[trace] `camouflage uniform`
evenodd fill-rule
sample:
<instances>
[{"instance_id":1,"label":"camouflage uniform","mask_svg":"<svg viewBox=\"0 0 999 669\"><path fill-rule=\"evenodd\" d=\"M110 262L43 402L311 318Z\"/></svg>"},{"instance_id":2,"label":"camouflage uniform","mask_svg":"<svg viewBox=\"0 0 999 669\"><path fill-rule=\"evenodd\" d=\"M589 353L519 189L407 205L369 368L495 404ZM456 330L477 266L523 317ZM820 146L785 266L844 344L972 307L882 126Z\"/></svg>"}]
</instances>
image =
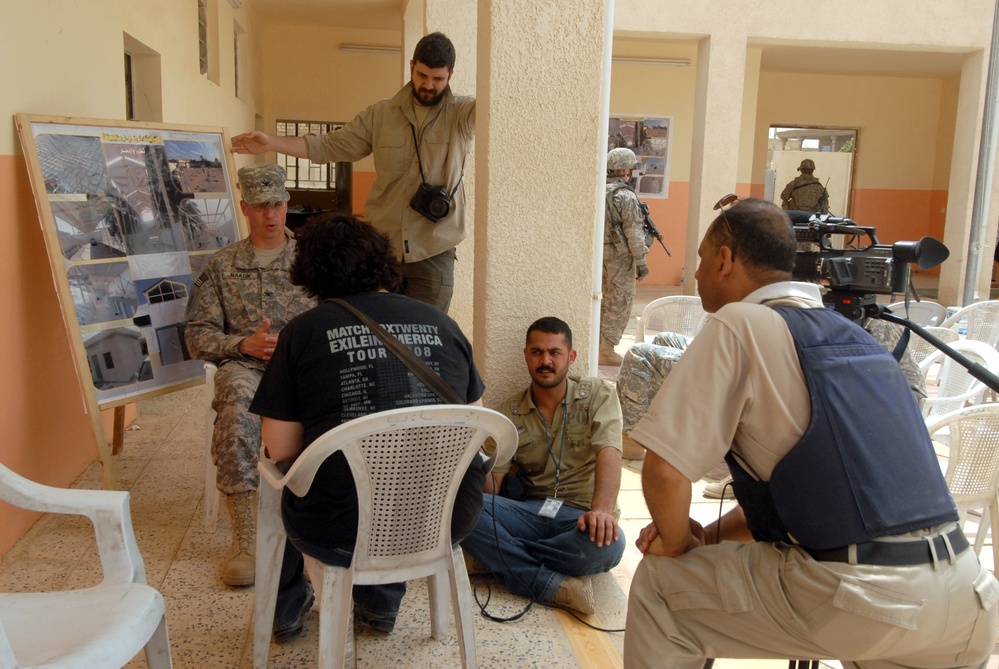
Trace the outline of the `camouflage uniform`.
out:
<instances>
[{"instance_id":1,"label":"camouflage uniform","mask_svg":"<svg viewBox=\"0 0 999 669\"><path fill-rule=\"evenodd\" d=\"M602 298L600 320L600 339L613 346L618 344L630 318L636 283L636 267L644 262L648 250L643 229L644 218L639 206L638 197L622 178L608 176L606 187L606 201L603 258Z\"/></svg>"},{"instance_id":2,"label":"camouflage uniform","mask_svg":"<svg viewBox=\"0 0 999 669\"><path fill-rule=\"evenodd\" d=\"M290 237L283 253L264 268L259 267L251 241L247 238L214 254L197 280L187 307L185 338L191 357L216 362L220 366L215 377L215 395L212 406L217 413L212 445L212 458L218 469L217 488L227 495L256 490L258 481L257 464L260 448L260 417L247 411L265 366L263 361L242 355L239 350L240 342L263 324L265 316L271 319L270 334L278 333L291 318L314 306L316 302L290 283L289 272L296 242Z\"/></svg>"},{"instance_id":3,"label":"camouflage uniform","mask_svg":"<svg viewBox=\"0 0 999 669\"><path fill-rule=\"evenodd\" d=\"M670 332L663 332L656 335L652 343L640 343L633 346L625 353L617 380L618 395L621 402L624 434L628 434L645 414L663 382L693 338ZM876 319L869 319L863 327L880 343L892 352L903 331L901 326ZM903 354L900 365L918 402L927 396L924 375L907 349Z\"/></svg>"},{"instance_id":4,"label":"camouflage uniform","mask_svg":"<svg viewBox=\"0 0 999 669\"><path fill-rule=\"evenodd\" d=\"M652 343L639 343L631 347L624 355L617 381L617 391L621 403L623 422L623 433L628 434L645 414L651 402L662 383L689 343L691 338L677 333L661 332L655 336Z\"/></svg>"},{"instance_id":5,"label":"camouflage uniform","mask_svg":"<svg viewBox=\"0 0 999 669\"><path fill-rule=\"evenodd\" d=\"M828 192L819 179L809 174L801 174L786 185L781 194L782 206L783 210L798 210L816 213L829 213Z\"/></svg>"}]
</instances>

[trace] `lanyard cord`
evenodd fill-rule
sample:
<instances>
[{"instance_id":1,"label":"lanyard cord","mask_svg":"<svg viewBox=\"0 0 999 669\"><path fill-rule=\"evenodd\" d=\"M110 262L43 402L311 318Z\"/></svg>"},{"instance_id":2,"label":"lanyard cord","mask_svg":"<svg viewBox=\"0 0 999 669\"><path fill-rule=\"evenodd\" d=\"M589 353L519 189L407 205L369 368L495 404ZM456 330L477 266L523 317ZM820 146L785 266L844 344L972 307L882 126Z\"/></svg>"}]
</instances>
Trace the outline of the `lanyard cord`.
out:
<instances>
[{"instance_id":1,"label":"lanyard cord","mask_svg":"<svg viewBox=\"0 0 999 669\"><path fill-rule=\"evenodd\" d=\"M549 434L548 425L543 414L539 411L545 431L546 444L551 458L556 467L554 493L554 498L557 498L560 481L561 460L563 456L568 412L568 391L562 403L563 405L563 424L561 436L560 452L558 458L555 458L552 445L552 441Z\"/></svg>"},{"instance_id":2,"label":"lanyard cord","mask_svg":"<svg viewBox=\"0 0 999 669\"><path fill-rule=\"evenodd\" d=\"M420 140L417 139L416 131L413 125L410 123L410 128L413 136L417 160L422 183L426 183L426 179L424 175L420 153ZM454 188L450 191L449 196L453 198L463 180L465 159L467 155L463 158L460 177ZM449 158L450 144L449 142L445 159L445 164ZM420 138L422 139L422 129Z\"/></svg>"}]
</instances>

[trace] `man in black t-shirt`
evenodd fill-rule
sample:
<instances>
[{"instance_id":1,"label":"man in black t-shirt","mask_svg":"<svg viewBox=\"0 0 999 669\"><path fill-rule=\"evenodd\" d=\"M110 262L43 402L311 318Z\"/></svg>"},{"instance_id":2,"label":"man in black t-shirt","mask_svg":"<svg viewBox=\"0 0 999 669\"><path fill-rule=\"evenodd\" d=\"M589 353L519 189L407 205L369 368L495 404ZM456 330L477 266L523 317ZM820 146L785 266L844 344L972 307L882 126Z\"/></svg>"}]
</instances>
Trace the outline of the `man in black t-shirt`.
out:
<instances>
[{"instance_id":1,"label":"man in black t-shirt","mask_svg":"<svg viewBox=\"0 0 999 669\"><path fill-rule=\"evenodd\" d=\"M394 408L442 403L364 324L339 305L325 300L340 298L371 317L410 348L468 403L480 405L484 386L472 359L471 346L455 322L438 309L395 293L400 284L400 271L388 238L360 220L337 217L311 222L298 234L298 251L291 269L291 281L319 300L319 305L287 323L249 409L263 417L262 435L271 458L290 464L306 446L328 430L354 418ZM302 630L302 618L311 606L313 595L304 578L300 551L329 564L349 566L357 533L357 502L353 479L342 453L331 456L319 469L309 492L302 498L285 489L281 509L288 536L274 625L275 640L280 643L295 637ZM387 632L392 631L406 583L354 587L355 617L368 626ZM484 475L476 460L463 479L452 518L452 541L460 541L474 526L481 509Z\"/></svg>"}]
</instances>

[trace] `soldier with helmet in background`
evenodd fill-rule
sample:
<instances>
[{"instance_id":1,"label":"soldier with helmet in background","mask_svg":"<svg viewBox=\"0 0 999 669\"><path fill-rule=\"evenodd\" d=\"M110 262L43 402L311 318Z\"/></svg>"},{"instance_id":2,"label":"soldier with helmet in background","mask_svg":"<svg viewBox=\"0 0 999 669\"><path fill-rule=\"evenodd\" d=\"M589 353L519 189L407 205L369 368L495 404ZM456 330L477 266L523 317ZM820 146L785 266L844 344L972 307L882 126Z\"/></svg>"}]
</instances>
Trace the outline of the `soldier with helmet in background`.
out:
<instances>
[{"instance_id":1,"label":"soldier with helmet in background","mask_svg":"<svg viewBox=\"0 0 999 669\"><path fill-rule=\"evenodd\" d=\"M615 148L608 153L605 210L602 293L600 324L599 364L620 365L623 359L613 350L621 338L631 314L636 279L640 280L648 274L646 255L649 250L643 228L644 218L637 195L628 181L638 161L633 151L626 148Z\"/></svg>"},{"instance_id":2,"label":"soldier with helmet in background","mask_svg":"<svg viewBox=\"0 0 999 669\"><path fill-rule=\"evenodd\" d=\"M813 176L815 165L814 161L810 159L803 159L797 169L801 174L786 185L781 194L782 210L795 210L825 214L829 213L829 201L828 192L819 179Z\"/></svg>"}]
</instances>

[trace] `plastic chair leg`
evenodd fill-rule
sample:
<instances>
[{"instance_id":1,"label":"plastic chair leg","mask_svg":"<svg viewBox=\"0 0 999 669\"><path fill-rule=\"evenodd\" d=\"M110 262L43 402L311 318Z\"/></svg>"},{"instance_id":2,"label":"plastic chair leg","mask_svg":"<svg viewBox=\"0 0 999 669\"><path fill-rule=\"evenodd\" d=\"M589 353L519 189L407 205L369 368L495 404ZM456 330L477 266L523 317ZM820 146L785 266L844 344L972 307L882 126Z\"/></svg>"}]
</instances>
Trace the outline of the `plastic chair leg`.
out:
<instances>
[{"instance_id":1,"label":"plastic chair leg","mask_svg":"<svg viewBox=\"0 0 999 669\"><path fill-rule=\"evenodd\" d=\"M221 494L216 486L217 476L217 469L212 461L210 435L207 440L208 444L205 455L206 459L205 478L205 496L204 507L205 511L204 524L204 530L208 533L214 533L216 529Z\"/></svg>"},{"instance_id":2,"label":"plastic chair leg","mask_svg":"<svg viewBox=\"0 0 999 669\"><path fill-rule=\"evenodd\" d=\"M145 649L146 662L149 669L172 669L172 663L165 614L161 619L153 635L146 644Z\"/></svg>"},{"instance_id":3,"label":"plastic chair leg","mask_svg":"<svg viewBox=\"0 0 999 669\"><path fill-rule=\"evenodd\" d=\"M254 605L254 647L253 652L255 669L266 669L268 660L281 567L283 562L286 535L280 515L280 492L261 480L259 488L258 509L258 526L256 542L256 557Z\"/></svg>"},{"instance_id":4,"label":"plastic chair leg","mask_svg":"<svg viewBox=\"0 0 999 669\"><path fill-rule=\"evenodd\" d=\"M450 578L445 578L446 573L438 573L427 577L427 581L432 638L438 641L443 640L448 635L448 606L450 602Z\"/></svg>"},{"instance_id":5,"label":"plastic chair leg","mask_svg":"<svg viewBox=\"0 0 999 669\"><path fill-rule=\"evenodd\" d=\"M352 587L353 583L352 571L348 568L332 567L327 565L323 570L323 580L321 589L319 651L318 669L340 669L344 667L353 669L356 653L352 653L352 658L346 657L348 648L353 649L354 643ZM345 664L346 659L352 660L349 664Z\"/></svg>"},{"instance_id":6,"label":"plastic chair leg","mask_svg":"<svg viewBox=\"0 0 999 669\"><path fill-rule=\"evenodd\" d=\"M477 669L477 660L473 624L473 605L470 584L462 553L460 548L455 548L452 555L453 564L449 574L456 630L463 669Z\"/></svg>"}]
</instances>

